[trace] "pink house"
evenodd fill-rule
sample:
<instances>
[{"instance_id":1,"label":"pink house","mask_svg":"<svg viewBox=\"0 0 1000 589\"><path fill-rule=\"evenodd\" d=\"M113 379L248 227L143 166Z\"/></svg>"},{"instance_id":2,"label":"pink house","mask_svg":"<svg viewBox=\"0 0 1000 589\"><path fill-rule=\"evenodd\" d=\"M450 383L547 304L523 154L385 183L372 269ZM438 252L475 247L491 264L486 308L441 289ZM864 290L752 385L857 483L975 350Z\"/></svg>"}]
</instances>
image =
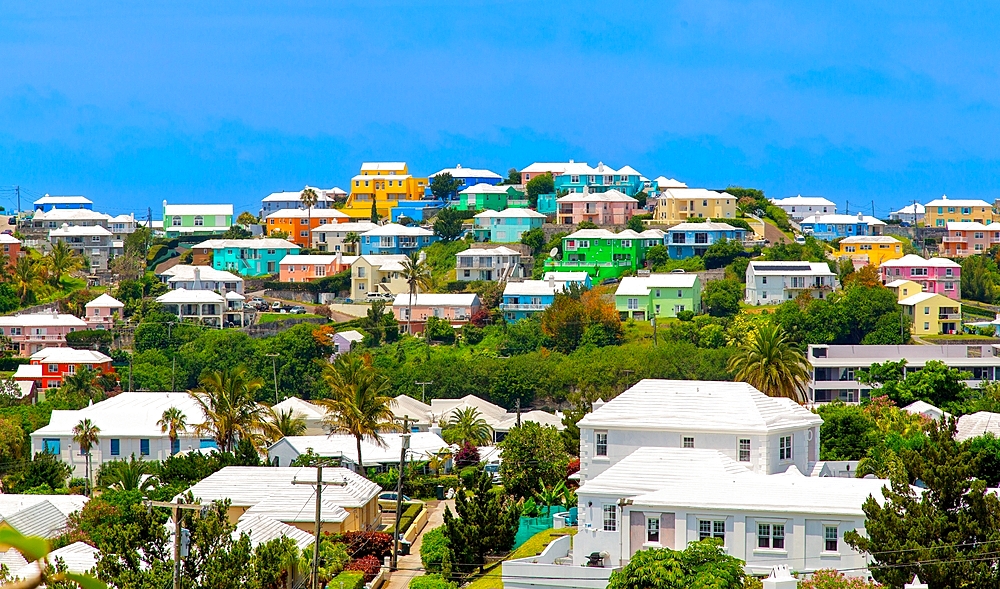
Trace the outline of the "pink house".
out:
<instances>
[{"instance_id":1,"label":"pink house","mask_svg":"<svg viewBox=\"0 0 1000 589\"><path fill-rule=\"evenodd\" d=\"M961 257L978 254L987 250L993 245L1000 244L1000 224L985 225L977 222L947 222L947 229L948 234L944 237L940 247L940 255L952 257Z\"/></svg>"},{"instance_id":2,"label":"pink house","mask_svg":"<svg viewBox=\"0 0 1000 589\"><path fill-rule=\"evenodd\" d=\"M920 284L924 292L942 295L955 300L960 300L960 282L961 266L956 262L948 258L938 257L926 259L914 254L909 254L898 259L882 262L881 270L883 285L896 280L910 280Z\"/></svg>"},{"instance_id":3,"label":"pink house","mask_svg":"<svg viewBox=\"0 0 1000 589\"><path fill-rule=\"evenodd\" d=\"M335 254L289 254L283 257L279 263L279 280L283 282L309 282L339 273L350 268L352 263L356 260L358 256L344 256L339 252Z\"/></svg>"},{"instance_id":4,"label":"pink house","mask_svg":"<svg viewBox=\"0 0 1000 589\"><path fill-rule=\"evenodd\" d=\"M587 221L600 225L624 225L635 213L638 203L637 199L628 196L620 191L612 189L605 192L595 193L573 193L557 199L557 224L577 224Z\"/></svg>"},{"instance_id":5,"label":"pink house","mask_svg":"<svg viewBox=\"0 0 1000 589\"><path fill-rule=\"evenodd\" d=\"M73 315L68 314L38 313L40 314L20 314L0 317L0 335L10 339L12 343L11 349L17 352L20 357L28 357L46 347L66 347L66 333L87 329L87 322Z\"/></svg>"},{"instance_id":6,"label":"pink house","mask_svg":"<svg viewBox=\"0 0 1000 589\"><path fill-rule=\"evenodd\" d=\"M412 327L413 333L418 333L423 331L427 318L432 316L447 320L453 325L461 325L468 322L474 314L480 310L480 301L477 294L471 293L437 294L421 293L412 296ZM400 324L401 329L405 330L411 308L409 293L396 294L392 308L394 316Z\"/></svg>"},{"instance_id":7,"label":"pink house","mask_svg":"<svg viewBox=\"0 0 1000 589\"><path fill-rule=\"evenodd\" d=\"M103 294L85 305L85 318L88 329L92 329L103 330L112 328L116 319L120 317L124 304L107 294Z\"/></svg>"}]
</instances>

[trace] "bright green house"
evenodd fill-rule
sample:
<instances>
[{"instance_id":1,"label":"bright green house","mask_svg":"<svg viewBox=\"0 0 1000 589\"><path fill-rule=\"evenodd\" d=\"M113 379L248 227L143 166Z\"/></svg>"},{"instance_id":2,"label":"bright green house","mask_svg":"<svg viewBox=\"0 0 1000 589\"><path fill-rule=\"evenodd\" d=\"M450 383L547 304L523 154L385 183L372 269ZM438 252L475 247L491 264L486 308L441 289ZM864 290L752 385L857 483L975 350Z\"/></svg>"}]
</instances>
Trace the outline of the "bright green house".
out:
<instances>
[{"instance_id":1,"label":"bright green house","mask_svg":"<svg viewBox=\"0 0 1000 589\"><path fill-rule=\"evenodd\" d=\"M524 192L518 190L512 185L495 186L490 184L480 183L464 190L459 193L458 200L454 206L457 210L468 211L466 210L477 211L488 210L500 211L513 206L518 207L527 205Z\"/></svg>"},{"instance_id":2,"label":"bright green house","mask_svg":"<svg viewBox=\"0 0 1000 589\"><path fill-rule=\"evenodd\" d=\"M233 204L169 204L164 199L163 204L163 228L168 238L190 235L218 235L224 233L233 226Z\"/></svg>"},{"instance_id":3,"label":"bright green house","mask_svg":"<svg viewBox=\"0 0 1000 589\"><path fill-rule=\"evenodd\" d=\"M696 273L670 273L668 274L651 274L647 276L626 277L622 279L615 293L615 305L622 319L648 320L653 317L662 318L676 317L678 312L690 310L698 314L701 310L701 281Z\"/></svg>"},{"instance_id":4,"label":"bright green house","mask_svg":"<svg viewBox=\"0 0 1000 589\"><path fill-rule=\"evenodd\" d=\"M581 229L563 238L561 260L546 260L545 271L586 271L595 282L610 278L616 278L627 272L634 272L643 267L648 240L633 230L625 230L617 234L605 229Z\"/></svg>"}]
</instances>

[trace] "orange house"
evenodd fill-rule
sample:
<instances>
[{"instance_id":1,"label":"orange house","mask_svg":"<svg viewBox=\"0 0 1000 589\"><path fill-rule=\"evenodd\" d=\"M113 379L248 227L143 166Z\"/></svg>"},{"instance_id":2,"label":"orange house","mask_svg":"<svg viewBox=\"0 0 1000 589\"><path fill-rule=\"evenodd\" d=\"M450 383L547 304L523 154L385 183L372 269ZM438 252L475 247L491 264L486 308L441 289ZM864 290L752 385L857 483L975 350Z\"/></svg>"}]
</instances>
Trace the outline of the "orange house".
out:
<instances>
[{"instance_id":1,"label":"orange house","mask_svg":"<svg viewBox=\"0 0 1000 589\"><path fill-rule=\"evenodd\" d=\"M13 266L15 265L20 254L22 242L9 233L2 233L0 236L0 243L3 253L8 256L8 265Z\"/></svg>"},{"instance_id":2,"label":"orange house","mask_svg":"<svg viewBox=\"0 0 1000 589\"><path fill-rule=\"evenodd\" d=\"M311 247L311 231L321 225L343 223L350 221L351 217L336 209L324 209L312 208L311 212L304 209L285 209L274 212L265 217L265 224L267 235L277 230L288 234L288 240L304 248Z\"/></svg>"},{"instance_id":3,"label":"orange house","mask_svg":"<svg viewBox=\"0 0 1000 589\"><path fill-rule=\"evenodd\" d=\"M14 376L15 381L32 380L42 389L57 388L62 385L64 377L74 374L84 366L88 366L94 370L105 373L113 373L112 359L103 353L91 350L82 350L62 347L64 348L45 348L30 356L30 365L20 365Z\"/></svg>"},{"instance_id":4,"label":"orange house","mask_svg":"<svg viewBox=\"0 0 1000 589\"><path fill-rule=\"evenodd\" d=\"M335 254L318 254L308 255L290 254L283 257L279 264L279 281L284 282L307 282L334 275L350 268L358 256L344 256L340 253Z\"/></svg>"}]
</instances>

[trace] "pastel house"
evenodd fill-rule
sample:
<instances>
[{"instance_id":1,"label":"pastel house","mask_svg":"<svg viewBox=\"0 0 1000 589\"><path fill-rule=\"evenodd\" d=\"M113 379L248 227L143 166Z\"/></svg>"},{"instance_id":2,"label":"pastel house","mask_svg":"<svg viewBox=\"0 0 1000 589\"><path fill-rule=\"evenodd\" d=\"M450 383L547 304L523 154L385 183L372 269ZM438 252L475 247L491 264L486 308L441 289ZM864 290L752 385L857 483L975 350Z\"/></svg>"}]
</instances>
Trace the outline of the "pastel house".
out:
<instances>
[{"instance_id":1,"label":"pastel house","mask_svg":"<svg viewBox=\"0 0 1000 589\"><path fill-rule=\"evenodd\" d=\"M34 201L33 204L34 209L39 209L43 211L48 211L54 209L92 209L93 203L91 200L83 196L52 196L46 193L44 196Z\"/></svg>"},{"instance_id":2,"label":"pastel house","mask_svg":"<svg viewBox=\"0 0 1000 589\"><path fill-rule=\"evenodd\" d=\"M498 185L504 178L493 171L486 169L466 168L459 164L452 168L443 169L428 177L432 180L439 175L450 174L452 178L459 181L460 189L471 187L482 184L487 185Z\"/></svg>"},{"instance_id":3,"label":"pastel house","mask_svg":"<svg viewBox=\"0 0 1000 589\"><path fill-rule=\"evenodd\" d=\"M821 214L832 214L836 213L836 205L831 201L822 197L804 197L799 195L781 199L771 199L772 204L784 210L790 219L796 220L800 220L810 216Z\"/></svg>"},{"instance_id":4,"label":"pastel house","mask_svg":"<svg viewBox=\"0 0 1000 589\"><path fill-rule=\"evenodd\" d=\"M105 293L99 296L85 305L85 312L87 329L103 330L112 328L116 320L121 318L121 312L124 307L123 303Z\"/></svg>"},{"instance_id":5,"label":"pastel house","mask_svg":"<svg viewBox=\"0 0 1000 589\"><path fill-rule=\"evenodd\" d=\"M453 206L458 210L466 211L487 210L487 209L497 211L507 209L510 205L511 201L515 201L518 205L527 203L524 192L511 185L496 186L489 184L476 184L459 192L457 201Z\"/></svg>"},{"instance_id":6,"label":"pastel house","mask_svg":"<svg viewBox=\"0 0 1000 589\"><path fill-rule=\"evenodd\" d=\"M18 257L20 257L22 242L11 234L4 233L0 233L0 246L2 246L2 253L8 257L8 265L13 266L15 265Z\"/></svg>"},{"instance_id":7,"label":"pastel house","mask_svg":"<svg viewBox=\"0 0 1000 589\"><path fill-rule=\"evenodd\" d=\"M471 248L456 254L456 280L461 281L494 280L501 281L522 277L521 256L520 252L501 246L491 248Z\"/></svg>"},{"instance_id":8,"label":"pastel house","mask_svg":"<svg viewBox=\"0 0 1000 589\"><path fill-rule=\"evenodd\" d=\"M228 292L244 293L245 285L243 278L231 272L218 270L210 266L197 266L178 264L163 271L158 274L161 281L166 283L171 290L182 288L189 290L209 290L224 294Z\"/></svg>"},{"instance_id":9,"label":"pastel house","mask_svg":"<svg viewBox=\"0 0 1000 589\"><path fill-rule=\"evenodd\" d=\"M64 223L61 227L49 230L49 240L53 243L61 241L76 253L90 260L90 272L106 271L110 260L113 256L114 251L113 234L107 229L101 226L70 226Z\"/></svg>"},{"instance_id":10,"label":"pastel house","mask_svg":"<svg viewBox=\"0 0 1000 589\"><path fill-rule=\"evenodd\" d=\"M518 243L526 232L543 226L546 220L546 215L527 208L508 208L501 211L487 210L474 216L474 233L477 241L489 241L499 243Z\"/></svg>"},{"instance_id":11,"label":"pastel house","mask_svg":"<svg viewBox=\"0 0 1000 589\"><path fill-rule=\"evenodd\" d=\"M553 276L543 280L525 280L506 283L500 307L507 322L513 322L530 317L543 311L553 304L555 295L566 289L566 283L558 280Z\"/></svg>"},{"instance_id":12,"label":"pastel house","mask_svg":"<svg viewBox=\"0 0 1000 589\"><path fill-rule=\"evenodd\" d=\"M471 293L460 293L438 294L420 293L412 296L408 293L401 293L396 295L392 308L394 316L401 323L401 328L406 329L403 324L410 323L414 334L422 332L429 316L449 321L452 325L461 325L469 322L472 316L480 310L480 303L478 295Z\"/></svg>"},{"instance_id":13,"label":"pastel house","mask_svg":"<svg viewBox=\"0 0 1000 589\"><path fill-rule=\"evenodd\" d=\"M280 232L288 235L288 240L302 247L309 247L313 240L312 230L318 227L336 223L345 223L350 220L349 216L337 209L322 209L317 207L310 209L282 209L268 214L264 220L267 233Z\"/></svg>"},{"instance_id":14,"label":"pastel house","mask_svg":"<svg viewBox=\"0 0 1000 589\"><path fill-rule=\"evenodd\" d=\"M13 378L17 381L32 380L40 390L61 387L65 376L75 374L85 367L104 373L113 373L112 359L103 353L93 350L81 350L65 347L44 348L30 356L30 364L19 366Z\"/></svg>"},{"instance_id":15,"label":"pastel house","mask_svg":"<svg viewBox=\"0 0 1000 589\"><path fill-rule=\"evenodd\" d=\"M286 255L298 253L300 246L283 239L269 238L260 239L213 239L204 241L192 247L194 265L211 265L215 270L233 272L243 276L258 276L279 273L279 263Z\"/></svg>"},{"instance_id":16,"label":"pastel house","mask_svg":"<svg viewBox=\"0 0 1000 589\"><path fill-rule=\"evenodd\" d=\"M899 299L899 304L903 309L904 316L911 322L911 335L933 335L962 333L962 318L961 303L943 295L929 292L920 292ZM898 295L902 296L901 288Z\"/></svg>"},{"instance_id":17,"label":"pastel house","mask_svg":"<svg viewBox=\"0 0 1000 589\"><path fill-rule=\"evenodd\" d=\"M932 227L945 227L950 223L970 223L989 224L997 221L997 215L990 203L980 199L949 199L945 194L939 199L932 200L924 205L924 220L926 225Z\"/></svg>"},{"instance_id":18,"label":"pastel house","mask_svg":"<svg viewBox=\"0 0 1000 589\"><path fill-rule=\"evenodd\" d=\"M909 254L898 259L884 262L880 268L882 279L884 284L899 280L909 280L919 284L923 292L939 294L955 300L961 300L961 265L951 259L940 257L934 257L929 259L913 254Z\"/></svg>"},{"instance_id":19,"label":"pastel house","mask_svg":"<svg viewBox=\"0 0 1000 589\"><path fill-rule=\"evenodd\" d=\"M858 213L857 215L833 214L813 215L802 220L800 224L803 234L811 235L818 239L830 241L839 238L872 235L881 235L885 223L877 218Z\"/></svg>"},{"instance_id":20,"label":"pastel house","mask_svg":"<svg viewBox=\"0 0 1000 589\"><path fill-rule=\"evenodd\" d=\"M943 256L962 257L982 253L994 245L1000 244L1000 225L993 227L977 222L947 222L947 235L943 238L940 248L940 252Z\"/></svg>"},{"instance_id":21,"label":"pastel house","mask_svg":"<svg viewBox=\"0 0 1000 589\"><path fill-rule=\"evenodd\" d=\"M584 163L568 165L553 176L554 186L557 193L564 191L571 193L600 193L614 190L629 196L634 196L645 188L641 174L629 165L617 170L602 163L593 168ZM523 177L522 181L527 182Z\"/></svg>"},{"instance_id":22,"label":"pastel house","mask_svg":"<svg viewBox=\"0 0 1000 589\"><path fill-rule=\"evenodd\" d=\"M878 267L888 261L903 258L902 243L898 240L889 236L855 236L846 238L839 242L838 247L837 257L850 259L856 267L871 265Z\"/></svg>"},{"instance_id":23,"label":"pastel house","mask_svg":"<svg viewBox=\"0 0 1000 589\"><path fill-rule=\"evenodd\" d=\"M640 321L648 320L654 317L661 318L676 317L678 313L685 311L701 312L701 281L696 273L670 273L622 278L615 293L615 306L622 320L633 319Z\"/></svg>"},{"instance_id":24,"label":"pastel house","mask_svg":"<svg viewBox=\"0 0 1000 589\"><path fill-rule=\"evenodd\" d=\"M176 237L184 235L215 235L224 233L231 228L234 222L233 211L233 204L178 204L170 205L165 199L162 204L163 228L168 237Z\"/></svg>"},{"instance_id":25,"label":"pastel house","mask_svg":"<svg viewBox=\"0 0 1000 589\"><path fill-rule=\"evenodd\" d=\"M309 255L297 254L286 255L280 263L279 281L284 282L309 282L337 274L350 268L352 263L356 260L357 256L346 256L338 254L313 254Z\"/></svg>"},{"instance_id":26,"label":"pastel house","mask_svg":"<svg viewBox=\"0 0 1000 589\"><path fill-rule=\"evenodd\" d=\"M408 256L396 254L398 255L362 255L357 257L351 266L351 297L355 299L364 299L369 293L390 294L396 294L409 291L409 286L401 276Z\"/></svg>"},{"instance_id":27,"label":"pastel house","mask_svg":"<svg viewBox=\"0 0 1000 589\"><path fill-rule=\"evenodd\" d=\"M66 345L66 334L88 328L88 323L72 314L43 313L0 316L0 336L5 336L11 340L11 348L18 356L27 357L45 348L52 347L62 347Z\"/></svg>"},{"instance_id":28,"label":"pastel house","mask_svg":"<svg viewBox=\"0 0 1000 589\"><path fill-rule=\"evenodd\" d=\"M557 199L557 224L575 224L589 222L601 225L624 225L635 213L639 201L613 188L604 192L582 193L573 193Z\"/></svg>"},{"instance_id":29,"label":"pastel house","mask_svg":"<svg viewBox=\"0 0 1000 589\"><path fill-rule=\"evenodd\" d=\"M353 221L344 223L334 223L317 226L312 232L313 238L311 247L321 252L340 253L357 255L360 250L360 235L377 227L378 225L369 221ZM348 242L348 236L358 235L358 242Z\"/></svg>"},{"instance_id":30,"label":"pastel house","mask_svg":"<svg viewBox=\"0 0 1000 589\"><path fill-rule=\"evenodd\" d=\"M560 260L546 260L545 265L546 271L586 271L594 280L601 280L613 277L618 277L628 271L634 272L642 266L646 251L641 235L631 230L626 230L616 234L605 229L583 229L562 238L562 256Z\"/></svg>"},{"instance_id":31,"label":"pastel house","mask_svg":"<svg viewBox=\"0 0 1000 589\"><path fill-rule=\"evenodd\" d=\"M354 346L359 344L363 341L364 337L362 333L355 330L348 330L341 332L337 332L332 336L334 351L333 356L335 357L350 352Z\"/></svg>"},{"instance_id":32,"label":"pastel house","mask_svg":"<svg viewBox=\"0 0 1000 589\"><path fill-rule=\"evenodd\" d=\"M746 231L741 228L734 227L726 223L707 221L705 222L688 222L677 224L666 231L665 245L667 245L669 254L672 259L684 259L696 256L704 256L710 246L723 240L743 242L746 236Z\"/></svg>"},{"instance_id":33,"label":"pastel house","mask_svg":"<svg viewBox=\"0 0 1000 589\"><path fill-rule=\"evenodd\" d=\"M244 307L245 297L241 294L234 292L229 292L222 294L206 290L190 290L178 288L156 298L165 312L175 315L181 321L189 321L216 328L229 327L242 327L244 323Z\"/></svg>"},{"instance_id":34,"label":"pastel house","mask_svg":"<svg viewBox=\"0 0 1000 589\"><path fill-rule=\"evenodd\" d=\"M362 164L360 173L352 178L350 194L342 211L355 219L370 219L373 203L379 216L394 219L393 210L401 202L422 200L429 183L428 179L415 177L410 174L406 162L367 162Z\"/></svg>"},{"instance_id":35,"label":"pastel house","mask_svg":"<svg viewBox=\"0 0 1000 589\"><path fill-rule=\"evenodd\" d=\"M670 224L681 223L693 218L718 219L730 219L736 217L736 208L737 198L729 193L713 191L700 188L668 188L663 190L657 200L654 217L659 223Z\"/></svg>"},{"instance_id":36,"label":"pastel house","mask_svg":"<svg viewBox=\"0 0 1000 589\"><path fill-rule=\"evenodd\" d=\"M409 254L419 250L439 240L438 236L432 231L419 227L390 223L375 228L361 235L361 255L390 255Z\"/></svg>"},{"instance_id":37,"label":"pastel house","mask_svg":"<svg viewBox=\"0 0 1000 589\"><path fill-rule=\"evenodd\" d=\"M745 302L749 305L759 305L778 304L794 299L804 293L813 298L822 299L829 295L837 285L836 276L830 269L828 264L820 262L772 261L750 261L746 273Z\"/></svg>"}]
</instances>

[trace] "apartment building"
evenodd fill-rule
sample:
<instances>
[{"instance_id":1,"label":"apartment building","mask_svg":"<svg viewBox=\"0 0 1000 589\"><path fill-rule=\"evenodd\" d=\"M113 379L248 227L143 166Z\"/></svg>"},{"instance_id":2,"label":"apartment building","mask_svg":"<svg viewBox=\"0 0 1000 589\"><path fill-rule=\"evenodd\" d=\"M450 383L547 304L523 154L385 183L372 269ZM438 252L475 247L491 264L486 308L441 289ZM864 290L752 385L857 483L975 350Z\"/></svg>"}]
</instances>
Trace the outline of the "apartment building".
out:
<instances>
[{"instance_id":1,"label":"apartment building","mask_svg":"<svg viewBox=\"0 0 1000 589\"><path fill-rule=\"evenodd\" d=\"M423 197L429 185L428 178L415 177L410 174L406 162L367 162L362 164L360 173L352 178L350 194L342 211L355 219L371 219L373 202L378 215L384 218L393 219L392 210L400 201L418 201Z\"/></svg>"},{"instance_id":2,"label":"apartment building","mask_svg":"<svg viewBox=\"0 0 1000 589\"><path fill-rule=\"evenodd\" d=\"M949 199L945 194L940 199L932 200L924 205L924 221L926 226L933 227L945 227L952 223L969 223L990 224L997 221L997 214L990 203L980 199Z\"/></svg>"},{"instance_id":3,"label":"apartment building","mask_svg":"<svg viewBox=\"0 0 1000 589\"><path fill-rule=\"evenodd\" d=\"M822 299L829 295L837 286L836 276L830 269L829 265L823 262L771 261L750 261L746 273L746 285L745 302L750 305L760 305L779 304L805 293L813 298Z\"/></svg>"},{"instance_id":4,"label":"apartment building","mask_svg":"<svg viewBox=\"0 0 1000 589\"><path fill-rule=\"evenodd\" d=\"M860 236L881 235L885 223L877 218L858 213L857 215L837 214L826 214L814 215L807 217L800 222L800 226L804 234L813 236L817 239L829 241L836 239Z\"/></svg>"},{"instance_id":5,"label":"apartment building","mask_svg":"<svg viewBox=\"0 0 1000 589\"><path fill-rule=\"evenodd\" d=\"M501 246L492 248L471 248L456 254L456 281L475 281L479 280L492 281L505 281L512 278L520 278L524 276L521 265L521 253L506 247Z\"/></svg>"},{"instance_id":6,"label":"apartment building","mask_svg":"<svg viewBox=\"0 0 1000 589\"><path fill-rule=\"evenodd\" d=\"M589 221L598 225L624 225L635 214L638 204L637 200L615 189L610 189L603 192L593 192L573 193L557 199L557 223L574 225Z\"/></svg>"},{"instance_id":7,"label":"apartment building","mask_svg":"<svg viewBox=\"0 0 1000 589\"><path fill-rule=\"evenodd\" d=\"M838 245L837 257L850 259L856 267L871 265L879 267L885 262L898 259L903 257L902 244L899 240L889 236L855 236L842 239Z\"/></svg>"},{"instance_id":8,"label":"apartment building","mask_svg":"<svg viewBox=\"0 0 1000 589\"><path fill-rule=\"evenodd\" d=\"M309 282L337 274L350 268L357 256L344 256L340 253L335 254L287 255L280 262L279 280L283 282Z\"/></svg>"},{"instance_id":9,"label":"apartment building","mask_svg":"<svg viewBox=\"0 0 1000 589\"><path fill-rule=\"evenodd\" d=\"M831 201L822 197L804 197L798 194L797 196L778 199L771 199L772 204L784 210L790 219L797 221L816 214L831 214L836 213L836 205Z\"/></svg>"},{"instance_id":10,"label":"apartment building","mask_svg":"<svg viewBox=\"0 0 1000 589\"><path fill-rule=\"evenodd\" d=\"M712 245L723 240L743 242L746 237L746 229L734 227L726 223L707 221L705 222L687 222L674 225L667 230L664 243L667 247L671 259L684 259L696 256L704 256L708 249Z\"/></svg>"},{"instance_id":11,"label":"apartment building","mask_svg":"<svg viewBox=\"0 0 1000 589\"><path fill-rule=\"evenodd\" d=\"M12 343L11 349L19 356L28 357L44 348L53 347L62 347L66 345L66 334L88 328L88 324L83 320L71 314L45 313L19 314L4 316L0 316L0 336L4 336L10 339Z\"/></svg>"},{"instance_id":12,"label":"apartment building","mask_svg":"<svg viewBox=\"0 0 1000 589\"><path fill-rule=\"evenodd\" d=\"M70 226L64 223L60 228L49 230L49 240L54 243L59 241L63 242L73 251L89 260L90 264L89 270L91 273L108 270L108 264L114 253L113 234L107 229L102 226Z\"/></svg>"},{"instance_id":13,"label":"apartment building","mask_svg":"<svg viewBox=\"0 0 1000 589\"><path fill-rule=\"evenodd\" d=\"M923 292L940 294L956 300L961 300L961 265L950 259L942 257L924 258L914 254L909 254L900 258L883 262L880 268L883 284L899 280L908 280L919 284Z\"/></svg>"},{"instance_id":14,"label":"apartment building","mask_svg":"<svg viewBox=\"0 0 1000 589\"><path fill-rule=\"evenodd\" d=\"M698 188L669 188L662 191L657 199L654 219L663 224L671 224L682 223L693 218L716 219L731 219L736 217L736 208L737 198L731 194Z\"/></svg>"},{"instance_id":15,"label":"apartment building","mask_svg":"<svg viewBox=\"0 0 1000 589\"><path fill-rule=\"evenodd\" d=\"M369 221L351 221L344 223L335 223L320 225L313 230L312 248L322 252L339 253L357 255L360 251L360 235L376 228L378 225ZM348 241L348 236L352 237L352 240ZM356 235L356 240L353 239Z\"/></svg>"},{"instance_id":16,"label":"apartment building","mask_svg":"<svg viewBox=\"0 0 1000 589\"><path fill-rule=\"evenodd\" d=\"M946 222L947 235L943 239L939 249L942 256L961 257L982 253L994 245L1000 244L1000 224L995 227L978 222Z\"/></svg>"},{"instance_id":17,"label":"apartment building","mask_svg":"<svg viewBox=\"0 0 1000 589\"><path fill-rule=\"evenodd\" d=\"M403 265L409 257L405 255L361 255L351 264L351 277L352 281L351 298L360 300L364 300L369 293L378 293L382 295L395 294L410 291L407 283L402 277Z\"/></svg>"},{"instance_id":18,"label":"apartment building","mask_svg":"<svg viewBox=\"0 0 1000 589\"><path fill-rule=\"evenodd\" d=\"M162 206L163 229L167 237L210 235L218 235L227 232L234 223L233 204L170 204L164 199Z\"/></svg>"}]
</instances>

